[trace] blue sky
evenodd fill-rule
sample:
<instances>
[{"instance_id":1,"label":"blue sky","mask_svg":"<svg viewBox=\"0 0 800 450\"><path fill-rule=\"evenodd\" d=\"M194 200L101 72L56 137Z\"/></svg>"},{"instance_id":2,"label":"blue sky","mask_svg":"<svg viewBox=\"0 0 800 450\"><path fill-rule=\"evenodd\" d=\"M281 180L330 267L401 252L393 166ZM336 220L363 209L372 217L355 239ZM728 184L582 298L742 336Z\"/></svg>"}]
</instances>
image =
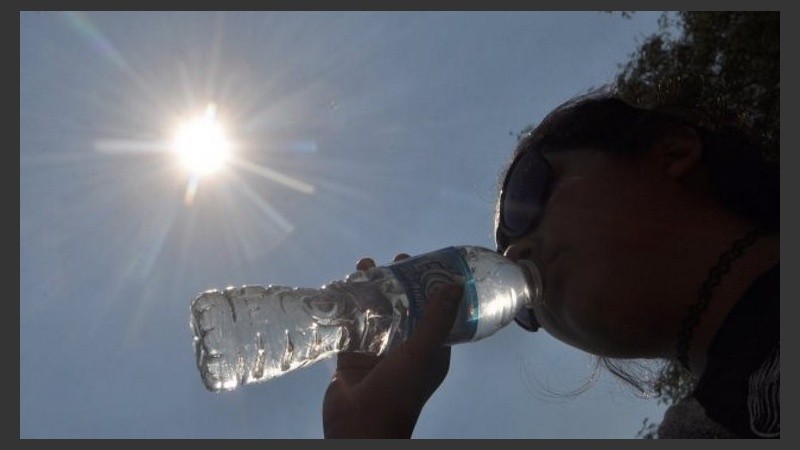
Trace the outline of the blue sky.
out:
<instances>
[{"instance_id":1,"label":"blue sky","mask_svg":"<svg viewBox=\"0 0 800 450\"><path fill-rule=\"evenodd\" d=\"M657 29L658 13L636 13L630 20L600 12L282 13L204 12L104 13L22 12L20 16L20 437L321 437L321 401L334 367L331 359L270 381L218 395L205 391L195 366L188 323L189 302L200 290L248 283L315 287L350 273L361 255L387 263L398 251L415 254L459 243L492 247L492 215L497 179L514 146L514 134L568 98L609 81L643 37ZM530 334L512 325L483 341L454 347L450 374L424 410L414 437L497 438L635 437L645 416L658 423L664 412L655 400L643 400L605 374L590 391L575 397L547 393L577 388L591 374L592 358L542 333ZM263 169L234 166L200 181L188 197L189 179L167 147L180 119L202 113L210 102L214 104L239 157Z\"/></svg>"}]
</instances>

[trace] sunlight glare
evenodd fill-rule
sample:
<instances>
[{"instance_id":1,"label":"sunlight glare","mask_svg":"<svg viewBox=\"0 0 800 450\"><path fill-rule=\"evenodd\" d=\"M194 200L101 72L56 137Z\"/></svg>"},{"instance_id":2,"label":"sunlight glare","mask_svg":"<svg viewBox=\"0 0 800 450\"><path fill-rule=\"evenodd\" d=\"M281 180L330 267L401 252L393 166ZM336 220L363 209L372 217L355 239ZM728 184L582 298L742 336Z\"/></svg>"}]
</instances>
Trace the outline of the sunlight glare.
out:
<instances>
[{"instance_id":1,"label":"sunlight glare","mask_svg":"<svg viewBox=\"0 0 800 450\"><path fill-rule=\"evenodd\" d=\"M215 108L212 103L207 109L205 115L199 118L185 123L178 128L174 143L174 149L183 165L195 176L212 174L224 167L230 155L231 146L225 135L223 128L216 120Z\"/></svg>"}]
</instances>

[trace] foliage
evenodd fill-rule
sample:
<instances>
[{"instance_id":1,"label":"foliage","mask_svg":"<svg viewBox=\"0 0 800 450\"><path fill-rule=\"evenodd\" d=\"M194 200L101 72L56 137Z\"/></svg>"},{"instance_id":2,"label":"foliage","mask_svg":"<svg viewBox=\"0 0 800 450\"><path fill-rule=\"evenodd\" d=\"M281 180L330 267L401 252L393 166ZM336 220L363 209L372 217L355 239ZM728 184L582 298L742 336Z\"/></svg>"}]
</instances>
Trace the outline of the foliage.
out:
<instances>
[{"instance_id":1,"label":"foliage","mask_svg":"<svg viewBox=\"0 0 800 450\"><path fill-rule=\"evenodd\" d=\"M614 82L621 95L637 105L669 109L704 124L723 124L736 126L744 130L761 149L766 158L775 161L779 159L780 95L780 12L762 12L720 11L716 12L683 12L662 14L658 32L646 38L622 69ZM675 31L680 32L676 38L671 34Z\"/></svg>"}]
</instances>

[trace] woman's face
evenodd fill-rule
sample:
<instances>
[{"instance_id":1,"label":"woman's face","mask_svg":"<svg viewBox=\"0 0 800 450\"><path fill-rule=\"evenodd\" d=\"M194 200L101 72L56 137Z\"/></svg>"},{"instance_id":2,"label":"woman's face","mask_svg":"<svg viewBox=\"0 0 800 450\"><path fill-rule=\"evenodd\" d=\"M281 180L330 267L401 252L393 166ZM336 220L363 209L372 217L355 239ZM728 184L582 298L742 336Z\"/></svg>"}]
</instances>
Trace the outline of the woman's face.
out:
<instances>
[{"instance_id":1,"label":"woman's face","mask_svg":"<svg viewBox=\"0 0 800 450\"><path fill-rule=\"evenodd\" d=\"M662 217L679 195L674 182L645 157L635 161L623 159L607 152L595 150L570 150L544 154L554 169L555 181L540 224L533 232L511 243L504 253L512 259L531 259L540 267L544 281L544 301L533 306L537 319L548 332L564 342L594 354L618 357L641 357L663 331L664 320L653 313L650 304L662 298L670 264L662 265L663 258L676 258L675 230Z\"/></svg>"}]
</instances>

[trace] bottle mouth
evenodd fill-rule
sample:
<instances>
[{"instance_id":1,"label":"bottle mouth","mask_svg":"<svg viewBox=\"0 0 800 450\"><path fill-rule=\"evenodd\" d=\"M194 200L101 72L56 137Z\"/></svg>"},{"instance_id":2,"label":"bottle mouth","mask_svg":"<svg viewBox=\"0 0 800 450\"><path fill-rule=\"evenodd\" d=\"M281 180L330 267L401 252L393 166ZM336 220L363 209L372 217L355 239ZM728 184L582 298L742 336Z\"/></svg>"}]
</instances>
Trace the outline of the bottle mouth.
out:
<instances>
[{"instance_id":1,"label":"bottle mouth","mask_svg":"<svg viewBox=\"0 0 800 450\"><path fill-rule=\"evenodd\" d=\"M537 328L540 326L533 312L533 303L541 303L543 300L543 279L540 271L538 267L533 261L527 260L518 260L517 264L520 268L526 280L526 283L529 296L528 302L523 307L528 309L530 313L530 320L537 322L533 325Z\"/></svg>"}]
</instances>

